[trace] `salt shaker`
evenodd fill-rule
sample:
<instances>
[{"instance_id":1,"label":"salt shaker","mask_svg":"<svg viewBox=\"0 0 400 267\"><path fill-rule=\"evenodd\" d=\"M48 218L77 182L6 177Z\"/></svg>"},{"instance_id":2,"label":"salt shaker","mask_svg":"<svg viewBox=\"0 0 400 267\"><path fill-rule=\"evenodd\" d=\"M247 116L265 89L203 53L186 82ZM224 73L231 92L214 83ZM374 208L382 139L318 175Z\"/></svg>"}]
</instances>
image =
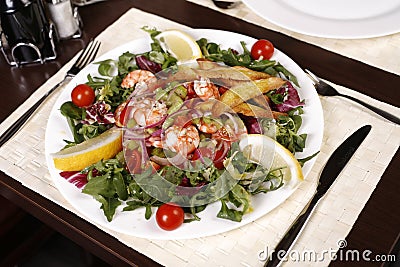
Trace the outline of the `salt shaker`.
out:
<instances>
[{"instance_id":1,"label":"salt shaker","mask_svg":"<svg viewBox=\"0 0 400 267\"><path fill-rule=\"evenodd\" d=\"M46 0L49 13L51 18L55 25L59 38L62 39L77 38L81 37L81 27L82 23L76 7L74 8L70 0Z\"/></svg>"}]
</instances>

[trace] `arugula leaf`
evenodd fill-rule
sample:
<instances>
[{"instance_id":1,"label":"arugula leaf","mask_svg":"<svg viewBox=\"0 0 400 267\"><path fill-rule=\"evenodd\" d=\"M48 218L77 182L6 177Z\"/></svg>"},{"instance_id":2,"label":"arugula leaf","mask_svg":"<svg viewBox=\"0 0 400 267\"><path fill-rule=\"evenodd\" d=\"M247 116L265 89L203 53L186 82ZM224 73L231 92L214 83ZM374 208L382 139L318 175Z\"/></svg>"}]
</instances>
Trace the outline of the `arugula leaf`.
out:
<instances>
[{"instance_id":1,"label":"arugula leaf","mask_svg":"<svg viewBox=\"0 0 400 267\"><path fill-rule=\"evenodd\" d=\"M126 185L130 182L131 178L129 173L125 170L123 161L122 162L116 158L98 162L84 169L83 172L88 173L88 182L83 189L82 192L92 196L103 205L101 207L103 210L105 215L110 222L115 213L115 209L121 204L120 200L124 200L128 199L128 189ZM96 170L96 175L94 175L94 170Z\"/></svg>"},{"instance_id":2,"label":"arugula leaf","mask_svg":"<svg viewBox=\"0 0 400 267\"><path fill-rule=\"evenodd\" d=\"M113 175L112 180L115 190L117 194L121 200L125 200L128 198L128 194L127 187L123 178L122 174L119 172Z\"/></svg>"},{"instance_id":3,"label":"arugula leaf","mask_svg":"<svg viewBox=\"0 0 400 267\"><path fill-rule=\"evenodd\" d=\"M288 116L279 116L276 122L276 140L294 154L297 152L301 152L304 150L307 137L307 134L298 134L298 131L302 123L302 117L298 114L302 113L302 109L303 108L299 107L288 113Z\"/></svg>"},{"instance_id":4,"label":"arugula leaf","mask_svg":"<svg viewBox=\"0 0 400 267\"><path fill-rule=\"evenodd\" d=\"M153 38L162 32L158 30L155 27L151 28L148 26L143 26L141 29L148 33L149 33L150 37L153 39L155 39Z\"/></svg>"},{"instance_id":5,"label":"arugula leaf","mask_svg":"<svg viewBox=\"0 0 400 267\"><path fill-rule=\"evenodd\" d=\"M256 189L250 192L253 196L254 195L261 193L267 193L271 191L274 191L280 188L284 185L283 176L284 176L282 170L287 167L279 167L281 168L274 169L269 171L262 184Z\"/></svg>"},{"instance_id":6,"label":"arugula leaf","mask_svg":"<svg viewBox=\"0 0 400 267\"><path fill-rule=\"evenodd\" d=\"M243 215L245 213L249 210L250 206L250 195L245 188L238 184L234 186L234 187L229 193L229 198L232 203L237 207L242 207L242 211Z\"/></svg>"},{"instance_id":7,"label":"arugula leaf","mask_svg":"<svg viewBox=\"0 0 400 267\"><path fill-rule=\"evenodd\" d=\"M102 211L103 209L104 214L109 222L112 221L113 217L115 214L116 209L121 203L119 200L111 197L104 197L100 195L97 195L93 197L102 204L101 207Z\"/></svg>"},{"instance_id":8,"label":"arugula leaf","mask_svg":"<svg viewBox=\"0 0 400 267\"><path fill-rule=\"evenodd\" d=\"M226 201L223 199L220 200L222 206L221 207L221 208L217 215L218 218L226 219L231 220L236 222L240 222L242 220L243 214L241 211L233 209L228 208Z\"/></svg>"},{"instance_id":9,"label":"arugula leaf","mask_svg":"<svg viewBox=\"0 0 400 267\"><path fill-rule=\"evenodd\" d=\"M301 166L303 167L305 163L313 158L318 155L320 151L315 152L317 153L312 154L312 155L301 159L297 159Z\"/></svg>"},{"instance_id":10,"label":"arugula leaf","mask_svg":"<svg viewBox=\"0 0 400 267\"><path fill-rule=\"evenodd\" d=\"M141 201L136 200L134 201L128 201L126 202L127 206L126 205L123 209L123 211L131 211L135 210L139 208L142 208L144 205L145 204Z\"/></svg>"},{"instance_id":11,"label":"arugula leaf","mask_svg":"<svg viewBox=\"0 0 400 267\"><path fill-rule=\"evenodd\" d=\"M95 196L101 195L107 197L112 197L116 194L115 188L112 183L112 180L110 179L108 174L97 176L96 176L89 180L88 182L82 191L83 193Z\"/></svg>"}]
</instances>

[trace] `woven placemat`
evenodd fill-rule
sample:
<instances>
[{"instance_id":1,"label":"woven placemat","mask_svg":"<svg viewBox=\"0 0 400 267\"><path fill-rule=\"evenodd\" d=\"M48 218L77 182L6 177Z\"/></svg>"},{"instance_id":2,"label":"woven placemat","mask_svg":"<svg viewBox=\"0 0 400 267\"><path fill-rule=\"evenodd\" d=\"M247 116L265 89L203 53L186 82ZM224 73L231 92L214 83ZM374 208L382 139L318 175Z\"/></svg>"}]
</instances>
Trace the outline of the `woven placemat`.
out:
<instances>
[{"instance_id":1,"label":"woven placemat","mask_svg":"<svg viewBox=\"0 0 400 267\"><path fill-rule=\"evenodd\" d=\"M314 167L296 192L280 206L265 216L239 229L208 237L183 240L150 240L126 235L111 231L99 225L93 224L113 236L128 246L166 266L263 266L262 251L273 248L313 195L318 175L328 157L344 138L363 125L371 124L373 129L344 170L311 219L310 223L296 245L295 250L314 250L316 254L329 249L334 251L338 249L338 241L345 238L371 194L398 147L400 140L400 128L383 120L360 106L343 99L321 97L324 112L325 124L323 144ZM84 217L66 201L54 185L47 169L44 152L44 139L47 120L51 109L60 92L57 92L49 99L27 123L21 131L0 149L0 169L32 190L82 217ZM96 38L102 42L100 54L133 39L148 36L140 28L145 25L156 27L160 29L174 28L184 30L189 28L173 22L132 8ZM41 87L17 110L0 125L1 132L5 129L53 85L62 78L74 60L73 59ZM345 88L337 86L339 90L357 97L367 102L400 116L400 110L391 106ZM326 266L331 259L326 258L311 264ZM302 266L306 265L303 261Z\"/></svg>"},{"instance_id":2,"label":"woven placemat","mask_svg":"<svg viewBox=\"0 0 400 267\"><path fill-rule=\"evenodd\" d=\"M222 9L215 6L211 0L186 0L195 3L247 21L275 31L280 32L305 42L310 43L350 58L355 59L368 64L396 74L400 74L400 61L397 59L400 58L400 33L398 33L381 37L360 39L345 39L323 38L311 36L294 32L276 25L259 16L243 3L231 9Z\"/></svg>"}]
</instances>

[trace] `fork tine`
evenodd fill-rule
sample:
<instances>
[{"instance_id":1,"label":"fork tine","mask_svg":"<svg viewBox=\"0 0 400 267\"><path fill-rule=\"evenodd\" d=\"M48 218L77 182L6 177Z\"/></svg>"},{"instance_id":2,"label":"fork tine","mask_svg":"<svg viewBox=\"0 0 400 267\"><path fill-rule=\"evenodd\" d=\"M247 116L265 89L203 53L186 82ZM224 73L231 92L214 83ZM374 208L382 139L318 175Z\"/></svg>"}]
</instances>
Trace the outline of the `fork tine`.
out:
<instances>
[{"instance_id":1,"label":"fork tine","mask_svg":"<svg viewBox=\"0 0 400 267\"><path fill-rule=\"evenodd\" d=\"M306 73L310 78L314 84L316 84L320 82L320 79L314 74L309 70L307 69L305 69Z\"/></svg>"},{"instance_id":2,"label":"fork tine","mask_svg":"<svg viewBox=\"0 0 400 267\"><path fill-rule=\"evenodd\" d=\"M81 68L82 68L89 62L94 58L98 51L100 46L100 44L98 41L94 41L92 39L82 52L75 64L76 67Z\"/></svg>"},{"instance_id":3,"label":"fork tine","mask_svg":"<svg viewBox=\"0 0 400 267\"><path fill-rule=\"evenodd\" d=\"M92 45L92 49L89 51L88 52L87 56L85 57L83 62L82 63L82 67L84 67L85 66L95 58L100 47L100 43L96 41L95 40L93 47Z\"/></svg>"},{"instance_id":4,"label":"fork tine","mask_svg":"<svg viewBox=\"0 0 400 267\"><path fill-rule=\"evenodd\" d=\"M77 59L78 60L76 60L74 65L76 65L81 62L81 61L86 53L87 53L88 49L92 44L93 43L93 39L91 39L84 49L82 51Z\"/></svg>"}]
</instances>

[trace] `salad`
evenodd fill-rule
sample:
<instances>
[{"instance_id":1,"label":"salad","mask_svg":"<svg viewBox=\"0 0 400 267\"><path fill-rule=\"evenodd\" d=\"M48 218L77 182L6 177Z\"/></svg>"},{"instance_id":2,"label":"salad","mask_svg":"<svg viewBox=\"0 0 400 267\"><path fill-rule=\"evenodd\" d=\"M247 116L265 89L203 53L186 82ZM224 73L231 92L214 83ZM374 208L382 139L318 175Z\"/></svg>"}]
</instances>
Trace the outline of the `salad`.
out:
<instances>
[{"instance_id":1,"label":"salad","mask_svg":"<svg viewBox=\"0 0 400 267\"><path fill-rule=\"evenodd\" d=\"M283 166L273 169L269 165L250 158L240 146L240 141L249 134L260 134L269 136L294 154L304 149L307 135L298 131L301 125L302 107L304 103L297 94L297 78L277 62L268 58L256 49L259 43L253 44L251 52L243 42L241 52L232 49L222 50L220 45L205 39L196 40L204 56L191 64L182 64L165 49L157 38L161 31L155 29L143 28L152 36L151 50L142 54L124 53L116 60L97 61L99 77L88 75L87 83L79 85L72 91L71 100L64 103L60 108L72 131L73 139L66 141L64 152L96 140L100 140L110 132L121 132L123 149L118 146L112 154L80 169L61 169L60 175L81 188L83 193L91 195L99 202L108 221L114 219L116 208L122 205L125 212L145 207L145 218L152 217L152 207L157 207L157 221L162 229L171 230L186 222L201 220L199 214L210 202L221 201L221 208L216 217L241 222L243 215L252 211L251 200L252 195L278 190L285 184ZM311 157L298 161L303 163Z\"/></svg>"}]
</instances>

